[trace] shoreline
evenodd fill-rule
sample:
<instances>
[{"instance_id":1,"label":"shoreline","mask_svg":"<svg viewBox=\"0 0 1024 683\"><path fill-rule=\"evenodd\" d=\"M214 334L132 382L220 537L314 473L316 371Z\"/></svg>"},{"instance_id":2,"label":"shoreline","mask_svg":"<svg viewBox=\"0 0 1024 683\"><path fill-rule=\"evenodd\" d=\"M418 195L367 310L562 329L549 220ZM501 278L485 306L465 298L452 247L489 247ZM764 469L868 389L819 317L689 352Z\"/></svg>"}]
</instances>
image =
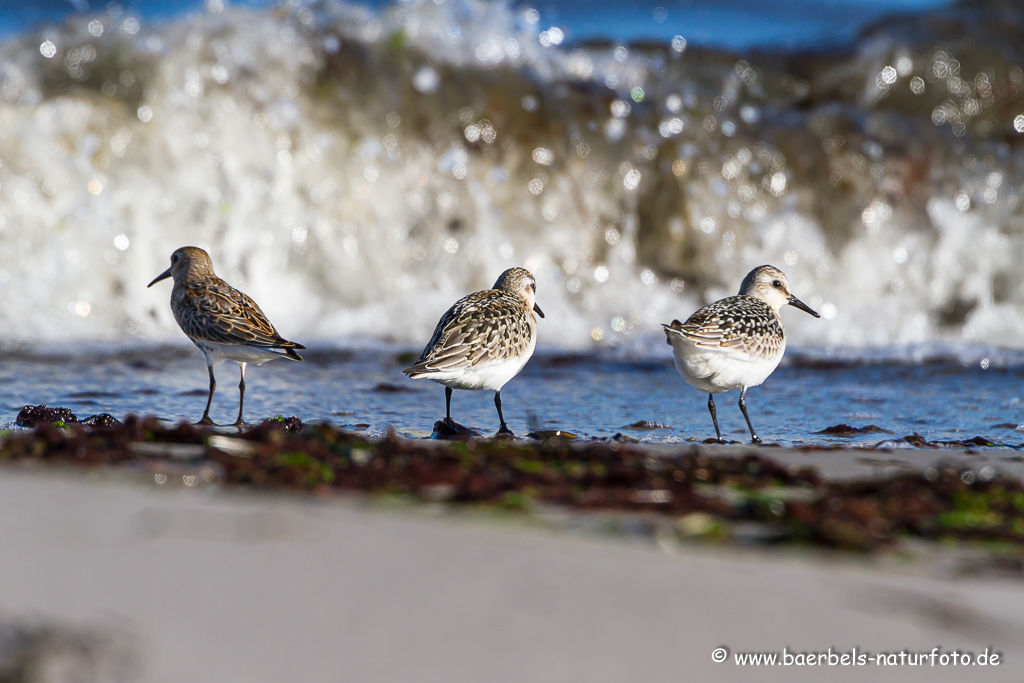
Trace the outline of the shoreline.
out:
<instances>
[{"instance_id":1,"label":"shoreline","mask_svg":"<svg viewBox=\"0 0 1024 683\"><path fill-rule=\"evenodd\" d=\"M816 667L741 667L731 657L744 652L946 652L999 652L1002 666L971 667L976 680L1001 680L1021 659L1023 540L992 537L994 515L1004 515L1003 530L1021 518L999 504L1024 502L1024 463L1002 461L1014 451L977 447L970 450L651 445L609 440L371 439L326 425L273 419L243 432L129 417L121 425L41 424L0 438L0 538L18 551L0 556L0 627L26 672L69 665L103 680L244 682L345 677L360 680L673 680L682 671L695 678L785 682L821 679ZM962 681L963 667L870 666L874 681ZM947 523L909 531L876 526L887 519L911 520L929 501L946 505L916 518ZM863 681L860 665L828 668L829 679ZM720 664L709 655L722 646L731 658ZM564 483L576 475L589 483L578 491Z\"/></svg>"},{"instance_id":2,"label":"shoreline","mask_svg":"<svg viewBox=\"0 0 1024 683\"><path fill-rule=\"evenodd\" d=\"M988 546L991 550L1024 556L1024 461L1015 451L965 443L928 442L916 435L899 440L908 448L812 447L783 448L767 445L644 444L627 437L585 440L566 438L562 432L542 432L532 439L472 438L464 440L408 439L391 432L376 440L323 423L305 425L297 418L276 418L242 431L164 425L158 419L130 416L122 423L104 413L80 423L66 408L25 407L18 419L34 428L10 432L0 440L0 462L68 466L94 471L131 472L160 486L173 481L235 489L289 491L323 497L351 493L460 507L478 507L529 514L540 507L576 512L612 513L657 518L679 539L792 545L868 551L900 548L906 540Z\"/></svg>"}]
</instances>

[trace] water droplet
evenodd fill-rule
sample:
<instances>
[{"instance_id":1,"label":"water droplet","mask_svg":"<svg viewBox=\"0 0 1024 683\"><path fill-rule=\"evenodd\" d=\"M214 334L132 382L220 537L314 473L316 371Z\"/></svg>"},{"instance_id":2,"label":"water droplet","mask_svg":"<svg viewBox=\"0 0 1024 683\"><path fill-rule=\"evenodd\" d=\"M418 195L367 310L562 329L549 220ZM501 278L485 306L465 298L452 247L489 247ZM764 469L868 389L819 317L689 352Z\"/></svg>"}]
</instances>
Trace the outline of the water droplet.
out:
<instances>
[{"instance_id":1,"label":"water droplet","mask_svg":"<svg viewBox=\"0 0 1024 683\"><path fill-rule=\"evenodd\" d=\"M412 82L414 89L423 94L431 94L437 91L440 83L440 76L434 69L429 66L422 66L413 77Z\"/></svg>"},{"instance_id":2,"label":"water droplet","mask_svg":"<svg viewBox=\"0 0 1024 683\"><path fill-rule=\"evenodd\" d=\"M547 166L553 163L555 157L552 151L543 147L539 147L533 150L532 157L535 162L542 165Z\"/></svg>"},{"instance_id":3,"label":"water droplet","mask_svg":"<svg viewBox=\"0 0 1024 683\"><path fill-rule=\"evenodd\" d=\"M540 33L538 39L541 45L546 47L551 46L559 46L563 41L565 36L563 31L558 27L552 27L547 30Z\"/></svg>"},{"instance_id":4,"label":"water droplet","mask_svg":"<svg viewBox=\"0 0 1024 683\"><path fill-rule=\"evenodd\" d=\"M85 301L80 301L76 302L72 302L69 306L69 311L81 317L87 317L91 312L91 306L89 302Z\"/></svg>"},{"instance_id":5,"label":"water droplet","mask_svg":"<svg viewBox=\"0 0 1024 683\"><path fill-rule=\"evenodd\" d=\"M761 117L761 110L755 106L747 104L741 106L739 111L740 117L745 123L750 124L757 123Z\"/></svg>"},{"instance_id":6,"label":"water droplet","mask_svg":"<svg viewBox=\"0 0 1024 683\"><path fill-rule=\"evenodd\" d=\"M628 190L636 189L640 183L641 179L641 172L635 169L633 169L625 174L623 181L624 187Z\"/></svg>"}]
</instances>

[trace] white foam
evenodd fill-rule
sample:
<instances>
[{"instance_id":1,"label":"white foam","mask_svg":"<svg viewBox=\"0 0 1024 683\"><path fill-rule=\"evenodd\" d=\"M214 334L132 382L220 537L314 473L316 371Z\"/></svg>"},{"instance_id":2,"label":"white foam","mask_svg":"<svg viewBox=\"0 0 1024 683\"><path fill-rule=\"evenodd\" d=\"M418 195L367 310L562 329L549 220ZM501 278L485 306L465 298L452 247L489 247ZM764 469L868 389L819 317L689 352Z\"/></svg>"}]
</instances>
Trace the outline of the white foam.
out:
<instances>
[{"instance_id":1,"label":"white foam","mask_svg":"<svg viewBox=\"0 0 1024 683\"><path fill-rule=\"evenodd\" d=\"M828 225L806 208L820 178L799 177L755 137L728 142L731 184L695 171L707 153L697 143L701 119L687 112L690 82L665 86L682 104L678 157L688 162L680 235L643 234L639 215L658 195L641 192L661 174L677 183L659 161L643 161L643 145L662 144L656 118L649 130L632 122L641 108L634 87L654 88L652 61L634 54L544 45L537 25L504 3L398 4L379 14L340 3L325 3L306 24L300 11L232 9L124 33L124 14L100 14L113 27L98 40L82 37L88 18L45 33L58 49L52 61L40 55L35 33L0 45L4 94L0 107L0 316L6 344L132 340L161 341L180 337L168 307L169 283L145 289L176 248L190 243L209 250L219 275L254 297L285 337L349 343L369 339L420 346L449 305L466 292L487 287L504 268L521 264L538 276L538 301L549 317L540 322L540 348L619 347L637 353L667 354L658 323L685 318L701 304L734 291L749 268L768 262L785 269L798 297L827 314L821 321L787 308L782 314L793 346L855 349L936 344L1024 347L1024 288L1020 274L1021 248L997 222L1013 207L1006 201L962 211L946 184L935 182L923 217L871 203L870 221ZM339 46L334 39L364 47L370 71L389 40L409 51L411 62L430 66L440 80L418 114L395 120L418 69L394 86L394 101L360 100L360 90L324 73ZM556 132L529 128L534 123L502 123L505 110L535 110L537 102L502 101L502 69L515 70L510 89L534 83L547 108L574 101L557 94L582 82L614 85L593 101L632 101L594 119L625 122L616 135L590 131L585 107L536 119ZM130 66L110 71L111 85L129 94L106 97L96 87L52 86L73 45L127 50ZM658 241L653 251L686 253L687 277L674 282L650 262L649 238ZM464 109L434 109L432 103L461 101L444 88L468 87ZM730 203L738 191L757 193L740 218ZM753 168L770 170L762 184ZM958 319L956 299L969 311ZM124 82L140 81L136 95Z\"/></svg>"}]
</instances>

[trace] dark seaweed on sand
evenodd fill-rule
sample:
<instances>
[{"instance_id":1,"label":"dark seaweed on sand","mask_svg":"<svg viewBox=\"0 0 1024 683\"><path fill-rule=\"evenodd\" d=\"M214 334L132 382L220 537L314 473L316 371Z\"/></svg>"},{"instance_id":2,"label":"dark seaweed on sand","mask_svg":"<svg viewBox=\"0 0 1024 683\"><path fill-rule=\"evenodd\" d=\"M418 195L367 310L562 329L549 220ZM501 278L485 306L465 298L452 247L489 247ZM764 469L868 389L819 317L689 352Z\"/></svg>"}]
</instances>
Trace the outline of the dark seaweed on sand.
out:
<instances>
[{"instance_id":1,"label":"dark seaweed on sand","mask_svg":"<svg viewBox=\"0 0 1024 683\"><path fill-rule=\"evenodd\" d=\"M89 427L74 423L40 424L32 431L10 433L0 443L0 462L41 462L95 466L138 465L160 461L158 444L193 444L200 462L217 462L225 484L328 494L340 491L396 494L455 504L485 504L522 509L541 504L584 510L623 511L684 520L695 513L720 521L713 526L725 535L739 523L756 522L771 529L773 539L844 548L871 549L895 544L901 536L1004 542L1024 546L1024 490L1019 482L990 471L983 477L971 470L950 466L878 479L837 483L824 481L813 469L785 466L754 452L739 456L712 456L700 445L686 445L668 452L612 441L570 441L554 438L534 442L476 439L457 443L393 438L376 441L323 424L305 425L297 418L274 418L235 436L183 424L168 429L155 419L130 416L124 423Z\"/></svg>"}]
</instances>

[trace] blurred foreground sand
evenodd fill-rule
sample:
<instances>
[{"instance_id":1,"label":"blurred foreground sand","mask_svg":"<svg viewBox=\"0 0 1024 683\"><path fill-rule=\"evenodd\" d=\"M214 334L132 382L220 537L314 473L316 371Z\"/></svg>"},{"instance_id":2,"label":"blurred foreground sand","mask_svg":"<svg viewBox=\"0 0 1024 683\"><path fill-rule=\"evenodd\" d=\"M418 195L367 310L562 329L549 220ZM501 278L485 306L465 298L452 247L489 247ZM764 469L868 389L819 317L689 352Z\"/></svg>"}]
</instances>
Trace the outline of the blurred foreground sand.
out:
<instances>
[{"instance_id":1,"label":"blurred foreground sand","mask_svg":"<svg viewBox=\"0 0 1024 683\"><path fill-rule=\"evenodd\" d=\"M669 681L681 680L838 681L1019 681L1024 658L1024 583L1009 578L960 576L940 571L926 561L869 560L861 555L677 545L670 552L649 540L544 531L526 525L432 512L429 506L393 510L358 502L191 489L159 490L136 484L62 474L33 474L4 469L0 475L0 629L24 622L111 635L106 672L73 680L212 681L220 683L271 681ZM998 650L1004 659L1001 667L743 667L712 663L711 651L720 645L734 651L852 649L869 651ZM47 681L72 680L52 673Z\"/></svg>"}]
</instances>

